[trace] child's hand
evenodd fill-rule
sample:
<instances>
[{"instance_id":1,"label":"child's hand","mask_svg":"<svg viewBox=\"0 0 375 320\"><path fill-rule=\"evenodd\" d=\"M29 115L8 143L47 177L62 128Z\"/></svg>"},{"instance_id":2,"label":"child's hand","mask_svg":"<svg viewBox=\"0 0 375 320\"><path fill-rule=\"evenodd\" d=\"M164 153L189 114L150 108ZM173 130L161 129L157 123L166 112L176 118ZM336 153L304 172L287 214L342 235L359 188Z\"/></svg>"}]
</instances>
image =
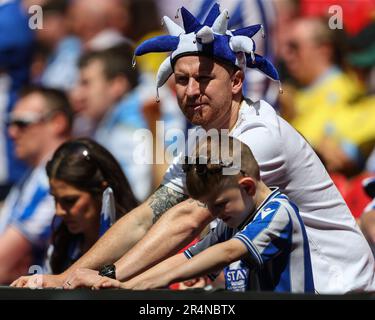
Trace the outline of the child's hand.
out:
<instances>
[{"instance_id":1,"label":"child's hand","mask_svg":"<svg viewBox=\"0 0 375 320\"><path fill-rule=\"evenodd\" d=\"M180 283L179 286L179 290L183 290L191 288L203 288L206 286L207 282L205 277L201 277L197 278L185 281Z\"/></svg>"},{"instance_id":2,"label":"child's hand","mask_svg":"<svg viewBox=\"0 0 375 320\"><path fill-rule=\"evenodd\" d=\"M108 288L124 288L124 285L120 281L106 277L102 277L101 279L94 284L91 288L92 290L96 290Z\"/></svg>"}]
</instances>

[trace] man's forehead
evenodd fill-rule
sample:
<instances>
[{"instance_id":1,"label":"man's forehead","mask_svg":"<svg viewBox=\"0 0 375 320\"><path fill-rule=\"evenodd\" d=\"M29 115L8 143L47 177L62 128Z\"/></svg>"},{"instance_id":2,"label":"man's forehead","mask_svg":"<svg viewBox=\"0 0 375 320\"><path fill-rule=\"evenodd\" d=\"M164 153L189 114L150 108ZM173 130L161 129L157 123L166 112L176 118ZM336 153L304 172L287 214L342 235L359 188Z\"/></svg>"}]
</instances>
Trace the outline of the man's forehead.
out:
<instances>
[{"instance_id":1,"label":"man's forehead","mask_svg":"<svg viewBox=\"0 0 375 320\"><path fill-rule=\"evenodd\" d=\"M31 93L19 99L15 106L13 113L35 112L43 112L45 108L45 100L43 96L41 94L37 93Z\"/></svg>"},{"instance_id":2,"label":"man's forehead","mask_svg":"<svg viewBox=\"0 0 375 320\"><path fill-rule=\"evenodd\" d=\"M181 69L188 69L195 68L200 72L210 72L219 65L218 63L211 58L205 56L195 55L188 55L180 57L176 61L174 65L175 69L175 70L179 71Z\"/></svg>"},{"instance_id":3,"label":"man's forehead","mask_svg":"<svg viewBox=\"0 0 375 320\"><path fill-rule=\"evenodd\" d=\"M99 59L93 58L88 61L86 65L82 66L80 69L81 75L88 75L96 74L94 75L100 74L104 74L104 63L103 61Z\"/></svg>"},{"instance_id":4,"label":"man's forehead","mask_svg":"<svg viewBox=\"0 0 375 320\"><path fill-rule=\"evenodd\" d=\"M313 20L301 19L296 21L292 24L292 26L291 31L289 35L289 37L295 38L302 41L302 40L309 41L313 38L315 32L314 30L315 26Z\"/></svg>"}]
</instances>

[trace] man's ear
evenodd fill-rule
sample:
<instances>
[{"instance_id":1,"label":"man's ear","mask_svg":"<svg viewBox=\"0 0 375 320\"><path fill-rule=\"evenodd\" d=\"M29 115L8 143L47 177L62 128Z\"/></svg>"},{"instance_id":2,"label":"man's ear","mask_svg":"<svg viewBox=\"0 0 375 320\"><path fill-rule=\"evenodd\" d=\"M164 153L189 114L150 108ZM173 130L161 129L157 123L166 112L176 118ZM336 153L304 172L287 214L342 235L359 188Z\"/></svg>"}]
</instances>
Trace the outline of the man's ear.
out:
<instances>
[{"instance_id":1,"label":"man's ear","mask_svg":"<svg viewBox=\"0 0 375 320\"><path fill-rule=\"evenodd\" d=\"M114 97L119 98L121 98L123 95L131 90L130 84L126 77L122 76L117 76L113 79L111 81L111 89L110 89Z\"/></svg>"},{"instance_id":2,"label":"man's ear","mask_svg":"<svg viewBox=\"0 0 375 320\"><path fill-rule=\"evenodd\" d=\"M245 189L246 193L250 196L254 196L256 192L256 183L254 179L250 177L244 177L239 180L239 184Z\"/></svg>"},{"instance_id":3,"label":"man's ear","mask_svg":"<svg viewBox=\"0 0 375 320\"><path fill-rule=\"evenodd\" d=\"M232 76L231 78L232 82L232 94L235 94L242 93L242 89L244 80L244 72L241 70L236 70Z\"/></svg>"},{"instance_id":4,"label":"man's ear","mask_svg":"<svg viewBox=\"0 0 375 320\"><path fill-rule=\"evenodd\" d=\"M65 115L60 112L57 112L54 116L53 114L53 118L50 122L50 125L57 136L60 136L69 134L69 126L68 121Z\"/></svg>"}]
</instances>

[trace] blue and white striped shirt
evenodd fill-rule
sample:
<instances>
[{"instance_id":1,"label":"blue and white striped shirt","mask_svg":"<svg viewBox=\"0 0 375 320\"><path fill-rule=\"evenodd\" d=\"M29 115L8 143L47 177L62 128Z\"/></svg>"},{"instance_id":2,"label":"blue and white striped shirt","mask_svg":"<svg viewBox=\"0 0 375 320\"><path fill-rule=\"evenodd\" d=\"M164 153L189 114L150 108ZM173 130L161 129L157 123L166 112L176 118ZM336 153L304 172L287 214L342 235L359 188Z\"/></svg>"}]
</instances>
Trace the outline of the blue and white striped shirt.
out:
<instances>
[{"instance_id":1,"label":"blue and white striped shirt","mask_svg":"<svg viewBox=\"0 0 375 320\"><path fill-rule=\"evenodd\" d=\"M41 265L48 245L51 232L51 224L55 211L55 207L53 198L50 194L48 180L43 163L30 172L17 184L13 186L4 203L4 205L0 212L0 234L4 232L7 228L11 226L15 228L32 244L33 256L33 264Z\"/></svg>"},{"instance_id":2,"label":"blue and white striped shirt","mask_svg":"<svg viewBox=\"0 0 375 320\"><path fill-rule=\"evenodd\" d=\"M237 229L230 228L222 221L199 243L185 251L185 255L190 258L212 245L234 238L239 240L246 246L249 254L240 261L230 265L224 270L227 289L235 291L256 290L282 292L314 292L314 286L308 241L304 225L299 215L298 208L283 194L276 188L263 202L256 211L251 221L246 221Z\"/></svg>"},{"instance_id":3,"label":"blue and white striped shirt","mask_svg":"<svg viewBox=\"0 0 375 320\"><path fill-rule=\"evenodd\" d=\"M9 114L13 109L20 89L24 86L29 83L29 73L33 55L34 41L34 31L28 26L29 16L23 8L20 0L0 0L0 186L14 183L20 180L27 169L26 164L18 159L15 155L14 150L14 144L8 133L8 129L5 124Z\"/></svg>"}]
</instances>

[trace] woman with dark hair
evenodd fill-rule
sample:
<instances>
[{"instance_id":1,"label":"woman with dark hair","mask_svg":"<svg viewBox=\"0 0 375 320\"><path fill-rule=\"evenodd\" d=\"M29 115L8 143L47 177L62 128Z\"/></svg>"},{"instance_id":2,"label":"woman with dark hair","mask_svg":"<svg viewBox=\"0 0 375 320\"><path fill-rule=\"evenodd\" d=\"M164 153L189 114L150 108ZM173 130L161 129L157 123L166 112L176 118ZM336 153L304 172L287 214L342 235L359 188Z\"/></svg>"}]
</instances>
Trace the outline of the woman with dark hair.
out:
<instances>
[{"instance_id":1,"label":"woman with dark hair","mask_svg":"<svg viewBox=\"0 0 375 320\"><path fill-rule=\"evenodd\" d=\"M82 138L65 142L56 150L52 158L47 164L46 169L50 184L50 188L56 204L56 214L53 226L52 244L49 249L46 269L53 273L60 273L68 267L91 247L113 222L137 206L137 201L132 192L128 182L119 165L110 152L91 139Z\"/></svg>"}]
</instances>

